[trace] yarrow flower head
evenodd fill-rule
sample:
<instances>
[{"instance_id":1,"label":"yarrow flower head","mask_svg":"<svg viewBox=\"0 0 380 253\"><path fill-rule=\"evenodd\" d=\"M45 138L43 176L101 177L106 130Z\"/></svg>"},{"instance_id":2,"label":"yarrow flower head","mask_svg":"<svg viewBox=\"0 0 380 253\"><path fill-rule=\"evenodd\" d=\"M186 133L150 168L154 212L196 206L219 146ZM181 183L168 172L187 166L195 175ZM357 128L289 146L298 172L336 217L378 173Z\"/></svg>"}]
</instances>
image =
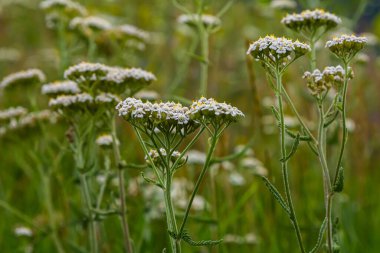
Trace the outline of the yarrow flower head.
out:
<instances>
[{"instance_id":1,"label":"yarrow flower head","mask_svg":"<svg viewBox=\"0 0 380 253\"><path fill-rule=\"evenodd\" d=\"M91 36L93 32L99 32L108 30L112 28L112 24L107 20L103 18L95 16L90 16L86 17L76 17L72 19L69 25L70 29L75 30L77 30L81 33L87 37Z\"/></svg>"},{"instance_id":2,"label":"yarrow flower head","mask_svg":"<svg viewBox=\"0 0 380 253\"><path fill-rule=\"evenodd\" d=\"M44 94L53 97L60 95L71 94L76 94L80 92L80 90L78 86L75 82L69 80L66 80L62 81L58 81L51 83L44 84L41 89L43 95Z\"/></svg>"},{"instance_id":3,"label":"yarrow flower head","mask_svg":"<svg viewBox=\"0 0 380 253\"><path fill-rule=\"evenodd\" d=\"M116 106L120 116L121 116L133 125L138 125L153 131L158 130L168 133L179 133L183 135L188 134L196 129L197 125L194 121L190 119L189 108L185 107L178 103L170 102L153 103L149 102L144 102L139 99L131 98L127 98Z\"/></svg>"},{"instance_id":4,"label":"yarrow flower head","mask_svg":"<svg viewBox=\"0 0 380 253\"><path fill-rule=\"evenodd\" d=\"M244 117L244 114L237 108L225 103L220 103L212 98L206 99L208 98L203 97L198 100L193 102L188 113L193 120L199 121L207 124L212 123L221 124L234 122Z\"/></svg>"},{"instance_id":5,"label":"yarrow flower head","mask_svg":"<svg viewBox=\"0 0 380 253\"><path fill-rule=\"evenodd\" d=\"M124 93L128 88L132 94L133 93L138 90L156 80L155 75L150 72L137 68L127 68L111 67L107 75L102 78L104 85L98 87L107 91L111 91L119 93Z\"/></svg>"},{"instance_id":6,"label":"yarrow flower head","mask_svg":"<svg viewBox=\"0 0 380 253\"><path fill-rule=\"evenodd\" d=\"M43 110L41 111L33 112L26 114L23 116L17 119L15 119L11 121L7 128L8 131L18 131L26 129L30 129L35 127L38 126L38 123L45 123L54 124L58 121L59 117L55 112L48 110ZM27 132L28 134L29 136L29 132Z\"/></svg>"},{"instance_id":7,"label":"yarrow flower head","mask_svg":"<svg viewBox=\"0 0 380 253\"><path fill-rule=\"evenodd\" d=\"M255 60L261 61L267 69L267 64L273 68L279 67L280 68L285 68L286 64L310 51L309 45L302 43L298 41L293 41L289 39L284 38L279 38L272 36L267 36L252 43L248 49L247 54L251 54Z\"/></svg>"},{"instance_id":8,"label":"yarrow flower head","mask_svg":"<svg viewBox=\"0 0 380 253\"><path fill-rule=\"evenodd\" d=\"M94 103L94 99L90 94L86 93L78 93L80 94L68 95L61 95L55 98L50 99L49 103L49 107L51 107L55 109L84 109L90 105Z\"/></svg>"},{"instance_id":9,"label":"yarrow flower head","mask_svg":"<svg viewBox=\"0 0 380 253\"><path fill-rule=\"evenodd\" d=\"M112 30L112 34L116 37L117 40L125 42L131 40L135 40L146 43L150 41L151 35L150 33L137 27L133 25L128 24L124 24L113 28Z\"/></svg>"},{"instance_id":10,"label":"yarrow flower head","mask_svg":"<svg viewBox=\"0 0 380 253\"><path fill-rule=\"evenodd\" d=\"M69 16L87 15L87 11L83 6L76 2L69 0L45 0L40 3L40 8L50 13L55 12L63 13Z\"/></svg>"},{"instance_id":11,"label":"yarrow flower head","mask_svg":"<svg viewBox=\"0 0 380 253\"><path fill-rule=\"evenodd\" d=\"M215 29L221 26L221 21L218 17L206 14L198 15L200 14L183 14L178 17L178 22L182 24L185 24L196 29L198 26L199 21L205 28L210 29Z\"/></svg>"},{"instance_id":12,"label":"yarrow flower head","mask_svg":"<svg viewBox=\"0 0 380 253\"><path fill-rule=\"evenodd\" d=\"M111 135L109 134L103 134L97 137L99 138L96 139L96 143L99 147L107 149L112 147L113 144L113 140Z\"/></svg>"},{"instance_id":13,"label":"yarrow flower head","mask_svg":"<svg viewBox=\"0 0 380 253\"><path fill-rule=\"evenodd\" d=\"M297 3L293 0L272 0L270 6L271 8L278 9L287 10L291 9L295 9L297 7Z\"/></svg>"},{"instance_id":14,"label":"yarrow flower head","mask_svg":"<svg viewBox=\"0 0 380 253\"><path fill-rule=\"evenodd\" d=\"M354 35L342 35L339 37L333 38L333 39L326 42L326 48L330 48L328 49L336 55L336 56L344 61L349 62L359 51L363 49L367 42L368 41L366 37L358 37Z\"/></svg>"},{"instance_id":15,"label":"yarrow flower head","mask_svg":"<svg viewBox=\"0 0 380 253\"><path fill-rule=\"evenodd\" d=\"M64 76L65 78L76 82L79 84L91 82L101 81L104 76L106 76L109 71L109 67L105 65L98 63L94 63L82 62L80 63L70 67L64 72Z\"/></svg>"},{"instance_id":16,"label":"yarrow flower head","mask_svg":"<svg viewBox=\"0 0 380 253\"><path fill-rule=\"evenodd\" d=\"M335 27L341 23L341 19L335 15L331 13L325 11L321 9L317 9L313 10L306 10L300 13L289 14L280 21L287 27L297 32L313 33L320 28L323 28L325 32Z\"/></svg>"},{"instance_id":17,"label":"yarrow flower head","mask_svg":"<svg viewBox=\"0 0 380 253\"><path fill-rule=\"evenodd\" d=\"M37 84L45 81L46 78L44 73L41 70L37 69L30 69L26 70L10 74L3 79L0 84L0 89L4 89L13 87L21 85L28 85Z\"/></svg>"},{"instance_id":18,"label":"yarrow flower head","mask_svg":"<svg viewBox=\"0 0 380 253\"><path fill-rule=\"evenodd\" d=\"M330 66L326 67L322 72L318 68L312 72L304 72L303 78L307 80L307 85L311 93L315 96L317 96L327 91L334 86L339 89L342 85L344 81L345 76L345 72L343 68L339 65L337 66ZM353 78L353 74L351 69L349 69L348 78Z\"/></svg>"},{"instance_id":19,"label":"yarrow flower head","mask_svg":"<svg viewBox=\"0 0 380 253\"><path fill-rule=\"evenodd\" d=\"M12 107L5 110L1 110L0 113L0 122L7 122L11 120L22 116L26 114L27 113L27 109L19 106L17 107Z\"/></svg>"}]
</instances>

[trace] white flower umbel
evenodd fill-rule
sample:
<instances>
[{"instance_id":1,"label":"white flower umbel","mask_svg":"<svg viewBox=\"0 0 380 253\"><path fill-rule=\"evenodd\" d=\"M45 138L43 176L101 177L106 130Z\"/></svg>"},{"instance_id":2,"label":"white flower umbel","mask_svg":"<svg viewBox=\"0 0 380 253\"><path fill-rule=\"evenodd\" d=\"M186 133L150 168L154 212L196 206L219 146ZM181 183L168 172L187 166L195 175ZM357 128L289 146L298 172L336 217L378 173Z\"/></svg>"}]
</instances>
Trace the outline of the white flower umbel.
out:
<instances>
[{"instance_id":1,"label":"white flower umbel","mask_svg":"<svg viewBox=\"0 0 380 253\"><path fill-rule=\"evenodd\" d=\"M0 113L0 122L3 121L7 121L11 119L19 117L24 115L27 113L27 109L19 106L17 107L12 107L5 110L1 110Z\"/></svg>"},{"instance_id":2,"label":"white flower umbel","mask_svg":"<svg viewBox=\"0 0 380 253\"><path fill-rule=\"evenodd\" d=\"M114 106L120 102L122 100L119 97L113 94L109 93L101 93L95 97L95 102L100 105L102 105L101 104Z\"/></svg>"},{"instance_id":3,"label":"white flower umbel","mask_svg":"<svg viewBox=\"0 0 380 253\"><path fill-rule=\"evenodd\" d=\"M160 98L160 96L156 91L148 90L144 90L137 92L135 95L136 98L144 100L152 101L156 100Z\"/></svg>"},{"instance_id":4,"label":"white flower umbel","mask_svg":"<svg viewBox=\"0 0 380 253\"><path fill-rule=\"evenodd\" d=\"M40 3L40 8L48 12L62 12L67 13L73 15L86 15L87 11L83 6L76 2L69 0L45 0Z\"/></svg>"},{"instance_id":5,"label":"white flower umbel","mask_svg":"<svg viewBox=\"0 0 380 253\"><path fill-rule=\"evenodd\" d=\"M21 54L20 51L14 48L1 47L0 50L0 61L3 62L16 62L21 58Z\"/></svg>"},{"instance_id":6,"label":"white flower umbel","mask_svg":"<svg viewBox=\"0 0 380 253\"><path fill-rule=\"evenodd\" d=\"M64 72L64 76L65 78L76 82L79 84L88 82L101 81L104 76L106 76L110 69L111 68L107 66L100 63L81 62L81 63L74 65L70 67Z\"/></svg>"},{"instance_id":7,"label":"white flower umbel","mask_svg":"<svg viewBox=\"0 0 380 253\"><path fill-rule=\"evenodd\" d=\"M276 9L286 10L295 9L297 7L297 3L293 0L272 0L271 4L270 5L271 8Z\"/></svg>"},{"instance_id":8,"label":"white flower umbel","mask_svg":"<svg viewBox=\"0 0 380 253\"><path fill-rule=\"evenodd\" d=\"M150 163L150 161L149 156L153 162L157 165L163 164L161 157L162 155L162 158L166 159L167 153L165 149L164 148L160 148L159 151L154 149L150 150L148 154L145 157L146 162L149 163ZM177 151L173 151L171 155L171 159L173 162L177 161L175 160L180 157L181 153Z\"/></svg>"},{"instance_id":9,"label":"white flower umbel","mask_svg":"<svg viewBox=\"0 0 380 253\"><path fill-rule=\"evenodd\" d=\"M336 37L326 42L326 48L327 48L332 52L339 58L343 60L344 62L348 63L359 51L363 49L367 42L368 41L366 37L360 37L353 35L341 35L340 37Z\"/></svg>"},{"instance_id":10,"label":"white flower umbel","mask_svg":"<svg viewBox=\"0 0 380 253\"><path fill-rule=\"evenodd\" d=\"M67 108L71 107L82 106L90 104L92 104L94 99L93 98L90 94L86 93L79 93L81 94L69 95L61 95L55 98L50 99L49 104L50 107L57 108Z\"/></svg>"},{"instance_id":11,"label":"white flower umbel","mask_svg":"<svg viewBox=\"0 0 380 253\"><path fill-rule=\"evenodd\" d=\"M53 96L69 94L76 94L80 92L80 90L76 82L74 82L69 80L66 80L62 81L58 81L51 83L44 84L41 89L42 94Z\"/></svg>"},{"instance_id":12,"label":"white flower umbel","mask_svg":"<svg viewBox=\"0 0 380 253\"><path fill-rule=\"evenodd\" d=\"M205 27L209 29L213 29L219 27L221 24L221 20L217 17L212 15L204 14L201 15L197 14L184 14L179 16L177 20L179 23L188 25L192 27L197 27L198 23L200 23Z\"/></svg>"},{"instance_id":13,"label":"white flower umbel","mask_svg":"<svg viewBox=\"0 0 380 253\"><path fill-rule=\"evenodd\" d=\"M71 20L70 24L69 25L70 29L77 29L86 34L88 30L95 31L101 31L108 30L112 28L112 24L107 20L103 18L96 16L89 16L87 17L77 17Z\"/></svg>"},{"instance_id":14,"label":"white flower umbel","mask_svg":"<svg viewBox=\"0 0 380 253\"><path fill-rule=\"evenodd\" d=\"M151 37L150 33L139 28L135 26L129 24L125 24L115 27L113 30L114 34L121 40L127 40L131 38L136 39L140 41L147 42L149 41Z\"/></svg>"},{"instance_id":15,"label":"white flower umbel","mask_svg":"<svg viewBox=\"0 0 380 253\"><path fill-rule=\"evenodd\" d=\"M21 130L27 128L31 128L39 125L36 124L44 122L52 124L56 123L58 119L58 115L56 113L49 110L41 110L43 111L32 112L25 115L21 117L17 120L12 120L8 127L9 130Z\"/></svg>"},{"instance_id":16,"label":"white flower umbel","mask_svg":"<svg viewBox=\"0 0 380 253\"><path fill-rule=\"evenodd\" d=\"M101 147L105 148L112 147L113 142L112 137L110 134L103 134L99 136L96 140L96 144Z\"/></svg>"},{"instance_id":17,"label":"white flower umbel","mask_svg":"<svg viewBox=\"0 0 380 253\"><path fill-rule=\"evenodd\" d=\"M25 236L26 237L32 237L33 235L33 231L28 227L23 226L19 226L14 229L14 234L19 237Z\"/></svg>"},{"instance_id":18,"label":"white flower umbel","mask_svg":"<svg viewBox=\"0 0 380 253\"><path fill-rule=\"evenodd\" d=\"M11 87L19 85L26 85L44 82L46 78L44 73L41 70L37 69L29 69L27 70L26 70L10 74L3 79L0 84L0 89L10 88Z\"/></svg>"},{"instance_id":19,"label":"white flower umbel","mask_svg":"<svg viewBox=\"0 0 380 253\"><path fill-rule=\"evenodd\" d=\"M341 23L341 19L335 15L331 13L325 11L321 9L317 9L313 10L306 10L300 13L289 14L285 17L281 21L284 25L293 30L298 32L311 33L315 32L318 28L323 28L325 32L330 29L335 27Z\"/></svg>"},{"instance_id":20,"label":"white flower umbel","mask_svg":"<svg viewBox=\"0 0 380 253\"><path fill-rule=\"evenodd\" d=\"M284 37L280 38L272 36L266 36L250 44L247 54L252 55L254 59L262 62L264 68L269 69L273 73L276 69L281 70L285 69L289 64L299 57L309 52L310 50L310 46L306 44L302 43L298 41L293 41Z\"/></svg>"},{"instance_id":21,"label":"white flower umbel","mask_svg":"<svg viewBox=\"0 0 380 253\"><path fill-rule=\"evenodd\" d=\"M225 103L220 103L212 98L206 99L208 98L203 97L198 100L193 102L188 113L192 119L199 121L206 122L225 123L234 122L243 117L245 115L237 108Z\"/></svg>"}]
</instances>

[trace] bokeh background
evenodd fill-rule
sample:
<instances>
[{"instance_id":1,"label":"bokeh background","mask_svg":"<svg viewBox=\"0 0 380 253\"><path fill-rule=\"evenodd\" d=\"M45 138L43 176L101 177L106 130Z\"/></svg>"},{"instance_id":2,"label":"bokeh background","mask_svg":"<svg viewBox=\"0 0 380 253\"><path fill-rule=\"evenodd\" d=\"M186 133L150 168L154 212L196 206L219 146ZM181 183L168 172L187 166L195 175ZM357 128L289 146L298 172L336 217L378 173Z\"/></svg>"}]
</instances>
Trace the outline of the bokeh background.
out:
<instances>
[{"instance_id":1,"label":"bokeh background","mask_svg":"<svg viewBox=\"0 0 380 253\"><path fill-rule=\"evenodd\" d=\"M222 18L222 28L210 36L209 96L232 103L241 109L247 116L244 120L228 129L219 144L217 156L222 157L235 152L242 145L251 144L250 152L233 160L214 165L201 189L201 208L193 212L188 229L195 239L210 239L225 238L221 247L192 249L184 245L184 252L296 252L297 246L290 222L257 175L266 175L281 188L277 130L268 105L273 102L273 94L268 85L265 74L258 63L251 61L245 54L248 42L269 34L296 38L295 34L280 24L281 19L286 13L319 6L340 16L344 23L323 38L323 43L335 34L348 33L366 34L371 42L353 64L355 76L349 87L348 113L350 120L350 135L344 161L345 173L345 190L335 197L334 215L337 223L337 235L343 253L380 253L380 202L378 185L380 180L380 66L379 50L380 24L380 0L314 0L292 1L295 8L284 9L267 0L236 0ZM68 252L84 252L86 222L83 218L78 182L73 172L73 161L65 134L68 127L63 121L52 126L14 133L0 140L0 252L55 252L49 234L46 212L42 199L41 178L35 166L42 166L53 171L50 178L54 208L59 221L59 232ZM184 101L196 98L199 85L199 62L196 57L199 47L191 55L189 49L196 40L176 22L181 12L170 1L154 0L84 0L79 2L87 7L91 15L98 15L118 24L132 24L154 34L144 50L127 49L120 52L108 47L98 47L94 60L110 65L142 67L154 73L159 79L147 89L157 92L162 99L180 99ZM0 78L12 72L29 68L40 68L46 73L49 81L60 79L57 33L45 26L45 13L38 8L39 0L0 0ZM303 144L290 164L291 183L298 219L308 248L313 248L324 213L321 171L316 157ZM140 170L127 171L129 215L132 237L139 252L161 252L168 242L164 216L160 207L161 200L156 191L140 179ZM316 122L316 111L301 76L308 68L307 57L293 64L284 78L284 82L302 114L311 126ZM118 126L123 158L134 163L144 163L144 157L133 132L126 123L119 121ZM104 222L102 252L122 252L122 233L117 217L108 217ZM40 107L47 107L47 101L38 88L0 95L0 109L24 104L28 97L36 94ZM87 59L87 43L68 31L69 62L73 64ZM201 169L195 165L183 169L177 174L179 202L189 194L188 184ZM321 43L317 55L319 68L339 62ZM329 136L329 162L334 163L336 157L338 132L330 131ZM205 13L215 14L226 4L227 0L209 0ZM15 235L15 228L20 226L30 227L34 233L31 237ZM108 200L118 191L111 183L107 192ZM288 110L288 124L297 126L290 110ZM35 158L31 154L33 150L43 150ZM184 1L188 7L192 9L192 1Z\"/></svg>"}]
</instances>

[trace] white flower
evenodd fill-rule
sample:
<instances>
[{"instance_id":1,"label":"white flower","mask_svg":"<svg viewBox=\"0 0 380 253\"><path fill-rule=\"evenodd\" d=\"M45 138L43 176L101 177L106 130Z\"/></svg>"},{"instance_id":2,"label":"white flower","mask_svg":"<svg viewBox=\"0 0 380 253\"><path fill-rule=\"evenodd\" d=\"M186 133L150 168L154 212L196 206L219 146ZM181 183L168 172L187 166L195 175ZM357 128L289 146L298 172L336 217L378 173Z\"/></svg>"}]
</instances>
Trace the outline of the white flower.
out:
<instances>
[{"instance_id":1,"label":"white flower","mask_svg":"<svg viewBox=\"0 0 380 253\"><path fill-rule=\"evenodd\" d=\"M33 236L33 232L30 228L23 226L18 226L20 227L16 227L14 230L15 235L19 237L23 236L27 237L31 237Z\"/></svg>"},{"instance_id":2,"label":"white flower","mask_svg":"<svg viewBox=\"0 0 380 253\"><path fill-rule=\"evenodd\" d=\"M52 83L48 83L42 86L42 94L51 95L74 94L81 92L78 86L77 83L74 82L69 80L64 80L66 81L57 81Z\"/></svg>"},{"instance_id":3,"label":"white flower","mask_svg":"<svg viewBox=\"0 0 380 253\"><path fill-rule=\"evenodd\" d=\"M298 14L294 13L295 14L289 14L280 21L289 28L294 30L299 31L303 30L307 32L311 32L321 27L325 27L326 30L334 27L341 23L341 19L335 15L331 13L325 11L321 9L317 9L313 10L306 10Z\"/></svg>"},{"instance_id":4,"label":"white flower","mask_svg":"<svg viewBox=\"0 0 380 253\"><path fill-rule=\"evenodd\" d=\"M112 146L113 140L111 135L109 134L102 134L104 135L100 135L96 140L96 144L99 146L104 147L108 147Z\"/></svg>"},{"instance_id":5,"label":"white flower","mask_svg":"<svg viewBox=\"0 0 380 253\"><path fill-rule=\"evenodd\" d=\"M221 21L218 17L206 14L199 15L197 14L183 14L178 17L178 22L182 24L188 24L186 25L196 26L198 22L200 22L206 27L214 28L219 26L221 25Z\"/></svg>"},{"instance_id":6,"label":"white flower","mask_svg":"<svg viewBox=\"0 0 380 253\"><path fill-rule=\"evenodd\" d=\"M83 6L76 2L69 0L45 0L40 3L40 8L47 11L51 11L55 9L63 9L66 11L79 13L77 14L81 15L86 15L87 11Z\"/></svg>"},{"instance_id":7,"label":"white flower","mask_svg":"<svg viewBox=\"0 0 380 253\"><path fill-rule=\"evenodd\" d=\"M27 70L21 71L14 73L11 74L7 76L1 81L0 85L0 89L3 89L9 86L11 86L19 84L28 84L39 83L44 82L46 78L44 73L41 70L37 69L29 69Z\"/></svg>"},{"instance_id":8,"label":"white flower","mask_svg":"<svg viewBox=\"0 0 380 253\"><path fill-rule=\"evenodd\" d=\"M146 42L151 38L150 33L147 32L135 26L129 24L125 24L114 28L115 32L126 36L135 38L140 40Z\"/></svg>"},{"instance_id":9,"label":"white flower","mask_svg":"<svg viewBox=\"0 0 380 253\"><path fill-rule=\"evenodd\" d=\"M237 186L241 186L245 184L246 182L245 178L239 173L235 171L234 171L230 173L229 177L229 181L232 185Z\"/></svg>"},{"instance_id":10,"label":"white flower","mask_svg":"<svg viewBox=\"0 0 380 253\"><path fill-rule=\"evenodd\" d=\"M187 155L187 163L190 164L199 165L203 165L205 163L206 159L206 154L203 152L196 150L189 150L186 155Z\"/></svg>"},{"instance_id":11,"label":"white flower","mask_svg":"<svg viewBox=\"0 0 380 253\"><path fill-rule=\"evenodd\" d=\"M22 116L26 114L28 110L22 107L18 106L19 107L12 107L5 110L0 111L0 121L8 120L14 118Z\"/></svg>"},{"instance_id":12,"label":"white flower","mask_svg":"<svg viewBox=\"0 0 380 253\"><path fill-rule=\"evenodd\" d=\"M337 57L342 59L346 61L350 61L361 49L363 49L367 42L368 41L366 37L360 37L353 35L342 35L339 37L333 38L333 39L326 42L326 46L325 47L330 49L330 51L334 53Z\"/></svg>"},{"instance_id":13,"label":"white flower","mask_svg":"<svg viewBox=\"0 0 380 253\"><path fill-rule=\"evenodd\" d=\"M86 93L78 93L80 94L70 95L61 95L55 98L50 99L49 104L50 107L69 107L73 105L84 104L89 104L93 103L93 98L90 94Z\"/></svg>"},{"instance_id":14,"label":"white flower","mask_svg":"<svg viewBox=\"0 0 380 253\"><path fill-rule=\"evenodd\" d=\"M119 103L121 99L117 96L113 94L109 93L103 93L95 97L95 102L99 104L106 104L110 103L115 104Z\"/></svg>"},{"instance_id":15,"label":"white flower","mask_svg":"<svg viewBox=\"0 0 380 253\"><path fill-rule=\"evenodd\" d=\"M73 18L68 26L72 29L92 29L101 31L110 29L112 28L112 24L107 20L103 18L96 16L89 16L87 17L77 17Z\"/></svg>"}]
</instances>

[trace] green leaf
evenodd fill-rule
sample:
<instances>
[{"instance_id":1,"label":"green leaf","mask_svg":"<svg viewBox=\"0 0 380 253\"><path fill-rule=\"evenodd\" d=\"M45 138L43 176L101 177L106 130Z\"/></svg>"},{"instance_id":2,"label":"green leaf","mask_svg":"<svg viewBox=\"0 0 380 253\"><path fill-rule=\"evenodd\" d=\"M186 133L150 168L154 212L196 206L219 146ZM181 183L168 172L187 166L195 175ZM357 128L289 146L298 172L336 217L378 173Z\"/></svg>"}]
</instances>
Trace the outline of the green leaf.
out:
<instances>
[{"instance_id":1,"label":"green leaf","mask_svg":"<svg viewBox=\"0 0 380 253\"><path fill-rule=\"evenodd\" d=\"M295 137L291 151L287 156L288 157L286 157L282 159L280 159L281 162L285 162L289 160L296 152L300 142L300 135L301 134L297 133L296 137Z\"/></svg>"},{"instance_id":2,"label":"green leaf","mask_svg":"<svg viewBox=\"0 0 380 253\"><path fill-rule=\"evenodd\" d=\"M273 195L274 197L284 210L290 215L290 211L288 206L278 190L276 188L267 178L263 176L262 178L265 184L269 190Z\"/></svg>"},{"instance_id":3,"label":"green leaf","mask_svg":"<svg viewBox=\"0 0 380 253\"><path fill-rule=\"evenodd\" d=\"M317 252L317 251L320 247L322 243L324 232L326 228L327 223L327 219L326 217L321 225L320 230L318 236L317 242L315 246L309 253L313 253Z\"/></svg>"},{"instance_id":4,"label":"green leaf","mask_svg":"<svg viewBox=\"0 0 380 253\"><path fill-rule=\"evenodd\" d=\"M141 175L146 182L149 183L153 184L161 188L162 189L164 189L163 185L156 181L156 180L146 177L145 178L144 172L141 172Z\"/></svg>"}]
</instances>

